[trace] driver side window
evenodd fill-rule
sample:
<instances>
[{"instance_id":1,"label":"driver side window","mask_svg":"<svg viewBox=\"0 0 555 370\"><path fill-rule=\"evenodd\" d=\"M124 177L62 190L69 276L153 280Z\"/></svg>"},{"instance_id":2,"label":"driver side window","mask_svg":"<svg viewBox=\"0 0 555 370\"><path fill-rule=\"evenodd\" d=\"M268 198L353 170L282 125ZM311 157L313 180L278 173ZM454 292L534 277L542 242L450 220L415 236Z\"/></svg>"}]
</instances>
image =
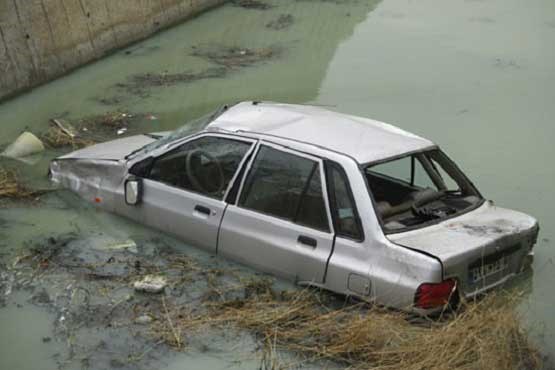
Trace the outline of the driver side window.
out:
<instances>
[{"instance_id":1,"label":"driver side window","mask_svg":"<svg viewBox=\"0 0 555 370\"><path fill-rule=\"evenodd\" d=\"M247 142L220 137L210 136L205 136L198 139L187 142L154 160L148 178L157 181L179 188L191 191L222 200L227 188L239 166L242 159L248 151L252 144Z\"/></svg>"}]
</instances>

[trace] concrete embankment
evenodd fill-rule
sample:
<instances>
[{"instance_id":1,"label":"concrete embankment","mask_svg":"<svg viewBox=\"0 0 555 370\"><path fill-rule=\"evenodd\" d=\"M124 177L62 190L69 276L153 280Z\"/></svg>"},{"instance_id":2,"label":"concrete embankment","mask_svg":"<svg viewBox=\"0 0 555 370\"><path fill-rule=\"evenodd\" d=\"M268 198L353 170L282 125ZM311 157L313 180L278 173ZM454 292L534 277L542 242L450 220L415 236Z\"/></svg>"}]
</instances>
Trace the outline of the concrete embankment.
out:
<instances>
[{"instance_id":1,"label":"concrete embankment","mask_svg":"<svg viewBox=\"0 0 555 370\"><path fill-rule=\"evenodd\" d=\"M163 28L170 26L226 1L225 0L33 0L0 0L0 101L18 93L60 76L79 66L102 57L111 51L147 37Z\"/></svg>"}]
</instances>

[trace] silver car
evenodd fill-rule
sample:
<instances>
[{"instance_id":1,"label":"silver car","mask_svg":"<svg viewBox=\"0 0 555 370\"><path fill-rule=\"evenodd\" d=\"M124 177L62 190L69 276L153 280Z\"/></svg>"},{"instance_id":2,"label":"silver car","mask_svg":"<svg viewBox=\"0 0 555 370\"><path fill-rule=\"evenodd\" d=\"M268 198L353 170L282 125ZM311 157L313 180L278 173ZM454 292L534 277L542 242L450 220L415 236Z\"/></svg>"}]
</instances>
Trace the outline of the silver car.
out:
<instances>
[{"instance_id":1,"label":"silver car","mask_svg":"<svg viewBox=\"0 0 555 370\"><path fill-rule=\"evenodd\" d=\"M538 233L538 222L526 214L498 207L484 199L464 173L432 142L387 124L364 118L338 113L312 106L257 102L244 102L224 107L173 132L134 136L92 146L52 160L50 169L51 179L104 209L177 236L183 240L211 252L293 281L397 308L429 314L462 297L471 297L501 284L521 271L532 252Z\"/></svg>"}]
</instances>

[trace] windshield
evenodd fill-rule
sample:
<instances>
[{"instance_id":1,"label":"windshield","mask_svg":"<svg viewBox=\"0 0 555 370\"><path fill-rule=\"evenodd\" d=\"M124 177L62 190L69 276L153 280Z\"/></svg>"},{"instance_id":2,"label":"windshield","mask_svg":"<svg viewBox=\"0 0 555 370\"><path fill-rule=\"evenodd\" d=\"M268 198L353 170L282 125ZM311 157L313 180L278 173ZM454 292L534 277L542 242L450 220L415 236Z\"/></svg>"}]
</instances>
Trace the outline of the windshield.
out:
<instances>
[{"instance_id":1,"label":"windshield","mask_svg":"<svg viewBox=\"0 0 555 370\"><path fill-rule=\"evenodd\" d=\"M377 214L381 218L385 232L396 232L423 226L439 220L454 216L474 207L482 202L482 197L472 184L448 157L437 148L426 152L410 155L397 159L374 165L367 166L364 171L373 197L375 201Z\"/></svg>"},{"instance_id":2,"label":"windshield","mask_svg":"<svg viewBox=\"0 0 555 370\"><path fill-rule=\"evenodd\" d=\"M159 139L140 148L134 152L130 153L127 157L128 158L141 154L150 152L176 140L186 137L204 130L208 124L215 120L219 116L229 108L225 105L220 107L216 110L188 122L184 125Z\"/></svg>"}]
</instances>

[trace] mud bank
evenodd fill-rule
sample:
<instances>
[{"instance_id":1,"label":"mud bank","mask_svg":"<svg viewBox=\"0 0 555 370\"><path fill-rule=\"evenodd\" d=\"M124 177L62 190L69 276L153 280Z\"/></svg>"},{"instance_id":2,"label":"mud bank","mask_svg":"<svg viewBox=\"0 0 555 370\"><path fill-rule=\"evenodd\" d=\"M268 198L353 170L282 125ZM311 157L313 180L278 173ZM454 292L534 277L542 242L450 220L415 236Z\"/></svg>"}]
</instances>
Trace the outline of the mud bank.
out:
<instances>
[{"instance_id":1,"label":"mud bank","mask_svg":"<svg viewBox=\"0 0 555 370\"><path fill-rule=\"evenodd\" d=\"M67 73L77 67L102 57L111 51L145 38L156 32L193 16L209 8L222 3L226 0L159 0L143 2L137 2L133 0L107 1L75 0L42 0L30 2L0 0L0 84L0 101L33 87Z\"/></svg>"}]
</instances>

